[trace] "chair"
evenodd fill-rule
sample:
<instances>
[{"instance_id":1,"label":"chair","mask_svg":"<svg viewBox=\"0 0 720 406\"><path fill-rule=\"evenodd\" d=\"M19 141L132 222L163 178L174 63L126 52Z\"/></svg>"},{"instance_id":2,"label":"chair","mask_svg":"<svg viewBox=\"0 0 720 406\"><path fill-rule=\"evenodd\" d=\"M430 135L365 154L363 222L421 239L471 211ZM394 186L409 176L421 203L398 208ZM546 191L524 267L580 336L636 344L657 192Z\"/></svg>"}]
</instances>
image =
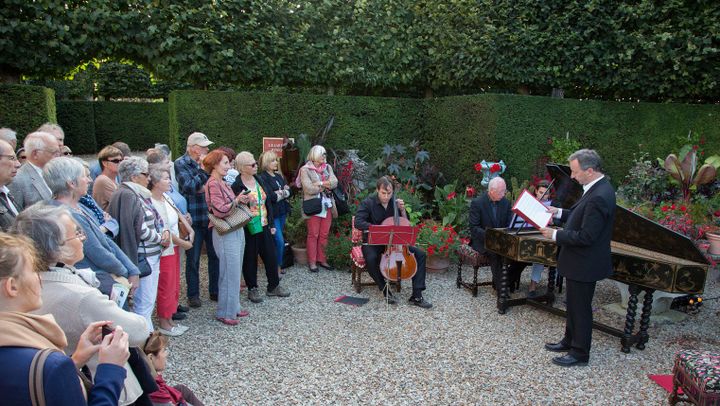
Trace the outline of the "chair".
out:
<instances>
[{"instance_id":1,"label":"chair","mask_svg":"<svg viewBox=\"0 0 720 406\"><path fill-rule=\"evenodd\" d=\"M690 402L697 405L720 405L720 354L706 351L686 350L679 352L676 356L673 371L673 390L669 397L669 404L674 405L679 402ZM678 388L682 388L683 393L682 397L678 393Z\"/></svg>"},{"instance_id":2,"label":"chair","mask_svg":"<svg viewBox=\"0 0 720 406\"><path fill-rule=\"evenodd\" d=\"M480 267L489 267L490 263L489 259L486 255L478 253L469 244L462 244L457 251L459 257L458 266L456 285L458 289L463 287L471 291L474 297L477 297L479 286L485 286L492 285L492 280L483 282L478 282L478 271ZM462 278L462 269L463 263L472 266L474 273L472 282L465 282Z\"/></svg>"},{"instance_id":3,"label":"chair","mask_svg":"<svg viewBox=\"0 0 720 406\"><path fill-rule=\"evenodd\" d=\"M376 286L375 282L371 280L370 282L362 282L362 275L366 268L365 258L362 252L363 238L363 231L355 228L355 218L353 215L352 220L351 240L353 245L350 253L351 259L351 271L352 283L357 293L361 292L363 286ZM391 285L395 285L397 293L401 291L401 285L394 281L388 281Z\"/></svg>"}]
</instances>

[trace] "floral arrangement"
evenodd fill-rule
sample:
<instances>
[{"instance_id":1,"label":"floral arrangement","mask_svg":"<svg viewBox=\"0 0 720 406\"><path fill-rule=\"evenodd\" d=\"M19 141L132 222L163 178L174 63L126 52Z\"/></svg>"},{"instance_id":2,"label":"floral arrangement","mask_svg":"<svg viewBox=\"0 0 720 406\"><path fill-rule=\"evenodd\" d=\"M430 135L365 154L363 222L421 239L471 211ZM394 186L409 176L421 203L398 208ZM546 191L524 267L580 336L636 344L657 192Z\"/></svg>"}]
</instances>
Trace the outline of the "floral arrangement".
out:
<instances>
[{"instance_id":1,"label":"floral arrangement","mask_svg":"<svg viewBox=\"0 0 720 406\"><path fill-rule=\"evenodd\" d=\"M448 257L455 258L457 250L462 243L453 226L443 225L430 221L420 223L417 227L418 232L416 244L425 250L428 255L435 255L443 257Z\"/></svg>"},{"instance_id":2,"label":"floral arrangement","mask_svg":"<svg viewBox=\"0 0 720 406\"><path fill-rule=\"evenodd\" d=\"M674 231L686 236L695 241L704 237L707 231L712 229L712 226L700 221L696 221L691 214L691 208L684 204L670 203L657 206L654 212L654 216L658 223Z\"/></svg>"},{"instance_id":3,"label":"floral arrangement","mask_svg":"<svg viewBox=\"0 0 720 406\"><path fill-rule=\"evenodd\" d=\"M459 194L455 191L457 187L456 183L452 183L442 187L436 187L434 191L434 204L437 208L441 221L442 226L451 226L457 228L467 227L469 216L469 201L475 193L475 189L470 186L466 187L464 194Z\"/></svg>"},{"instance_id":4,"label":"floral arrangement","mask_svg":"<svg viewBox=\"0 0 720 406\"><path fill-rule=\"evenodd\" d=\"M505 172L506 168L506 164L502 160L498 162L488 162L484 160L482 162L474 164L474 168L477 173L483 173L483 178L480 185L486 188L490 180L500 175Z\"/></svg>"}]
</instances>

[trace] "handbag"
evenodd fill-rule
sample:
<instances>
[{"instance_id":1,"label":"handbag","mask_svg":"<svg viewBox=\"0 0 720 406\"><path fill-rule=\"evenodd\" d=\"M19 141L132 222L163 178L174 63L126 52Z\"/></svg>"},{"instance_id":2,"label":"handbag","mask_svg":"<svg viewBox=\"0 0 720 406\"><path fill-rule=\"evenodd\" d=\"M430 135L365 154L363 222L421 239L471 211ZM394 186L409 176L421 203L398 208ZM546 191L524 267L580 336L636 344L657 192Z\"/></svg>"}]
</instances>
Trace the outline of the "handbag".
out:
<instances>
[{"instance_id":1,"label":"handbag","mask_svg":"<svg viewBox=\"0 0 720 406\"><path fill-rule=\"evenodd\" d=\"M170 205L178 215L178 223L179 237L184 240L189 240L190 231L186 222L184 215L181 212L170 199L166 196L164 196L165 199Z\"/></svg>"},{"instance_id":2,"label":"handbag","mask_svg":"<svg viewBox=\"0 0 720 406\"><path fill-rule=\"evenodd\" d=\"M220 218L211 213L213 209L211 205L209 205L209 209L208 218L215 228L219 235L224 235L245 226L252 218L249 208L243 204L234 204L230 210L229 214L226 217ZM222 187L221 189L223 196L230 197L225 195L225 191ZM205 188L205 192L208 196L207 184L206 182Z\"/></svg>"},{"instance_id":3,"label":"handbag","mask_svg":"<svg viewBox=\"0 0 720 406\"><path fill-rule=\"evenodd\" d=\"M336 207L337 208L338 216L341 216L345 214L350 213L350 209L347 200L347 196L340 183L336 188L332 189L332 194L334 198Z\"/></svg>"},{"instance_id":4,"label":"handbag","mask_svg":"<svg viewBox=\"0 0 720 406\"><path fill-rule=\"evenodd\" d=\"M303 213L307 216L312 216L318 214L322 212L322 199L318 197L307 200L303 200L302 205L302 209Z\"/></svg>"},{"instance_id":5,"label":"handbag","mask_svg":"<svg viewBox=\"0 0 720 406\"><path fill-rule=\"evenodd\" d=\"M140 278L146 277L152 274L152 269L145 255L143 254L139 254L138 257L138 262L137 266L140 271Z\"/></svg>"}]
</instances>

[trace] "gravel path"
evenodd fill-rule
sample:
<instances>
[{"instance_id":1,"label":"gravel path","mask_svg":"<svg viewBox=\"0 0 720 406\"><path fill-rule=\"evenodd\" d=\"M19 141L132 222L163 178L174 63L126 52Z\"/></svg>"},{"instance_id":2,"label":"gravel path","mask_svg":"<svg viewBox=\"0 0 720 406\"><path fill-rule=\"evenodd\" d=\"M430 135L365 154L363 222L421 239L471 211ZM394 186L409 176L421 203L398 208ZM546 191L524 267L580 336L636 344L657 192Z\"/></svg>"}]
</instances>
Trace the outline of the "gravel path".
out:
<instances>
[{"instance_id":1,"label":"gravel path","mask_svg":"<svg viewBox=\"0 0 720 406\"><path fill-rule=\"evenodd\" d=\"M544 342L559 340L564 330L564 319L526 306L511 308L505 316L497 314L494 297L483 287L477 298L455 287L455 272L428 275L428 289L425 295L435 306L429 311L408 305L409 283L404 286L399 305L386 307L377 288L367 288L359 295L351 289L349 272L338 271L310 274L303 266L290 268L282 283L293 292L289 299L267 298L260 304L250 304L243 290L242 306L251 312L237 327L228 327L213 319L215 307L204 294L202 308L192 310L184 324L192 327L186 334L171 341L169 363L165 378L171 384L183 383L193 388L206 405L277 404L542 404L564 405L585 404L662 404L667 401L664 390L648 379L646 374L670 374L675 352L686 347L720 351L717 328L718 301L708 301L698 313L677 324L650 324L651 339L646 350L622 354L618 339L594 330L590 366L566 369L550 364L553 354L542 349ZM620 300L615 284L605 281L597 285L596 306ZM369 304L357 307L334 303L334 299L344 294L370 298ZM601 309L596 312L596 319L621 329L624 318ZM717 295L717 277L713 275L708 281L706 297ZM526 290L528 275L526 271L521 288ZM261 290L266 285L261 275ZM556 302L562 305L563 295Z\"/></svg>"}]
</instances>

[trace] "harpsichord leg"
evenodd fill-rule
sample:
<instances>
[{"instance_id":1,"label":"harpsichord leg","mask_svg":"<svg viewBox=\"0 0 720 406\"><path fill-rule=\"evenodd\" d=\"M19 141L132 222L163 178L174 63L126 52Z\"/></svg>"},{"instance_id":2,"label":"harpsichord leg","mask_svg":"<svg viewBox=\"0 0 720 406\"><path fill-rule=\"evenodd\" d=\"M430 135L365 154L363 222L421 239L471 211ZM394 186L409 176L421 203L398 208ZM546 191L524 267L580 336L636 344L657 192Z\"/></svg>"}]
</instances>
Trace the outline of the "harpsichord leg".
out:
<instances>
[{"instance_id":1,"label":"harpsichord leg","mask_svg":"<svg viewBox=\"0 0 720 406\"><path fill-rule=\"evenodd\" d=\"M509 295L508 290L509 277L508 276L508 269L509 267L506 261L501 261L501 274L499 283L500 283L498 295L498 308L499 314L505 314L506 309L509 307L508 304Z\"/></svg>"},{"instance_id":2,"label":"harpsichord leg","mask_svg":"<svg viewBox=\"0 0 720 406\"><path fill-rule=\"evenodd\" d=\"M627 307L626 321L624 331L621 340L622 352L626 353L630 353L630 348L633 344L633 333L637 308L638 297L637 297L640 291L640 287L634 284L630 284L628 289L630 294Z\"/></svg>"},{"instance_id":3,"label":"harpsichord leg","mask_svg":"<svg viewBox=\"0 0 720 406\"><path fill-rule=\"evenodd\" d=\"M645 350L645 345L649 340L649 336L648 331L651 313L652 309L653 297L654 289L645 289L645 294L640 322L639 341L636 347L641 350Z\"/></svg>"}]
</instances>

